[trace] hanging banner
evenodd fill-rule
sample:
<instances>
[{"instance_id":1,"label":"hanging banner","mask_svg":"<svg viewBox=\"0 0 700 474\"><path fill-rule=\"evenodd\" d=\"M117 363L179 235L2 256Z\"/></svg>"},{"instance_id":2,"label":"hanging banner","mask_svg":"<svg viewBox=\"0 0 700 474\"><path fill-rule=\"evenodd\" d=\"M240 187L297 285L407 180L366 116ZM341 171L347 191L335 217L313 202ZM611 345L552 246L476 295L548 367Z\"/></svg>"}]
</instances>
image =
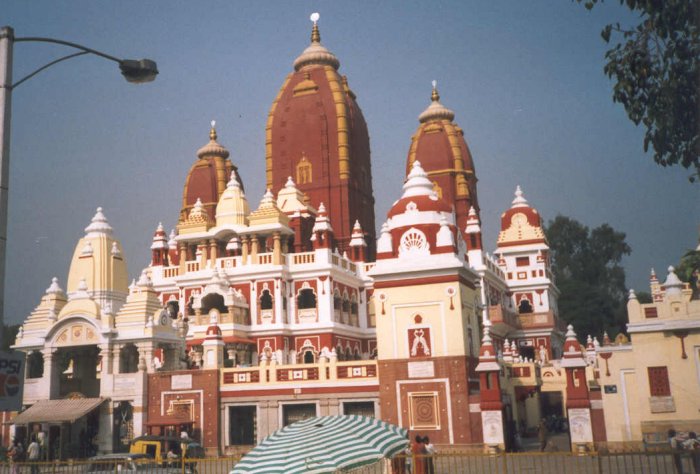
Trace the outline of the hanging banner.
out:
<instances>
[{"instance_id":1,"label":"hanging banner","mask_svg":"<svg viewBox=\"0 0 700 474\"><path fill-rule=\"evenodd\" d=\"M6 352L0 350L0 411L18 411L22 408L25 359L26 354L20 351Z\"/></svg>"}]
</instances>

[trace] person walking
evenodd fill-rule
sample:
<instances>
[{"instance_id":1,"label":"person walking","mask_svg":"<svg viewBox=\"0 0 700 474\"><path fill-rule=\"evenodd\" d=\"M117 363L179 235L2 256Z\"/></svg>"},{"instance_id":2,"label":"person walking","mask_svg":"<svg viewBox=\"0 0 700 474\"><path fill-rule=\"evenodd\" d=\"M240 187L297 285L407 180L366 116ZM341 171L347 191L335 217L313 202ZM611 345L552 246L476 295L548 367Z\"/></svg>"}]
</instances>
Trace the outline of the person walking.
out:
<instances>
[{"instance_id":1,"label":"person walking","mask_svg":"<svg viewBox=\"0 0 700 474\"><path fill-rule=\"evenodd\" d=\"M427 455L426 462L427 474L435 474L434 465L434 461L433 457L436 451L434 445L430 441L429 436L423 436L423 442Z\"/></svg>"},{"instance_id":2,"label":"person walking","mask_svg":"<svg viewBox=\"0 0 700 474\"><path fill-rule=\"evenodd\" d=\"M415 441L411 444L411 449L413 460L413 474L427 474L427 458L426 460L427 451L423 439L420 435L415 435Z\"/></svg>"},{"instance_id":3,"label":"person walking","mask_svg":"<svg viewBox=\"0 0 700 474\"><path fill-rule=\"evenodd\" d=\"M682 451L682 447L677 438L676 439L677 434L674 429L668 429L668 440L670 448L672 452L672 456L676 474L683 474L683 469L681 455Z\"/></svg>"},{"instance_id":4,"label":"person walking","mask_svg":"<svg viewBox=\"0 0 700 474\"><path fill-rule=\"evenodd\" d=\"M543 453L546 447L547 439L548 432L545 418L542 418L539 424L538 429L538 438L540 446L540 451Z\"/></svg>"},{"instance_id":5,"label":"person walking","mask_svg":"<svg viewBox=\"0 0 700 474\"><path fill-rule=\"evenodd\" d=\"M40 447L37 441L36 436L32 436L31 441L27 449L27 458L30 464L30 470L31 474L39 474L39 467L38 463L40 459Z\"/></svg>"},{"instance_id":6,"label":"person walking","mask_svg":"<svg viewBox=\"0 0 700 474\"><path fill-rule=\"evenodd\" d=\"M700 440L698 440L696 432L689 432L689 436L688 440L684 441L682 445L684 450L689 451L693 467L694 473L696 474L700 474Z\"/></svg>"},{"instance_id":7,"label":"person walking","mask_svg":"<svg viewBox=\"0 0 700 474\"><path fill-rule=\"evenodd\" d=\"M10 464L10 474L18 474L18 467L17 463L19 459L17 444L16 440L13 437L12 443L7 453Z\"/></svg>"}]
</instances>

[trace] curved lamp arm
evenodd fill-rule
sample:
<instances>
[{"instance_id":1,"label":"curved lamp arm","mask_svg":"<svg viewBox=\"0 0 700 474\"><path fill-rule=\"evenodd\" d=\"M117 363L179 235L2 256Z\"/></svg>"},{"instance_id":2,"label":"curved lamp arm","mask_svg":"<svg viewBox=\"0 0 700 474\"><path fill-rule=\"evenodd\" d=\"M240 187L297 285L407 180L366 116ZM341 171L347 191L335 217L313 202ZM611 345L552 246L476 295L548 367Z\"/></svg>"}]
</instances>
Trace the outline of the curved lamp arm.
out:
<instances>
[{"instance_id":1,"label":"curved lamp arm","mask_svg":"<svg viewBox=\"0 0 700 474\"><path fill-rule=\"evenodd\" d=\"M137 83L143 83L153 81L158 73L157 65L154 61L147 59L136 60L126 59L121 59L79 44L58 39L38 37L26 37L22 38L15 38L13 42L41 42L58 44L71 47L80 50L80 52L65 56L51 62L43 66L21 79L11 86L14 88L44 70L60 62L79 56L86 54L92 54L110 60L119 64L122 74L128 82Z\"/></svg>"}]
</instances>

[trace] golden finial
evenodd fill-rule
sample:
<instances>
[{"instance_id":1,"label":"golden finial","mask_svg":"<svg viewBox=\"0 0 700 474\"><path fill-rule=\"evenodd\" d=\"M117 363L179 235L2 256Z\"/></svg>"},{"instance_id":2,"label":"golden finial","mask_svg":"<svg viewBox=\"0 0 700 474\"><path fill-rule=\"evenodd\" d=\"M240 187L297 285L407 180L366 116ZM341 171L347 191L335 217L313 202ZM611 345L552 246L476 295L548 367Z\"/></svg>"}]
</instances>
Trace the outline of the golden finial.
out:
<instances>
[{"instance_id":1,"label":"golden finial","mask_svg":"<svg viewBox=\"0 0 700 474\"><path fill-rule=\"evenodd\" d=\"M437 90L437 81L433 79L432 84L432 88L431 101L436 102L440 100L440 98L439 94Z\"/></svg>"},{"instance_id":2,"label":"golden finial","mask_svg":"<svg viewBox=\"0 0 700 474\"><path fill-rule=\"evenodd\" d=\"M312 43L320 43L321 40L320 35L319 29L317 23L321 15L317 12L315 12L310 15L310 19L313 23L311 38Z\"/></svg>"},{"instance_id":3,"label":"golden finial","mask_svg":"<svg viewBox=\"0 0 700 474\"><path fill-rule=\"evenodd\" d=\"M213 120L211 122L211 127L209 135L211 141L212 139L213 141L217 139L217 135L215 127L217 121Z\"/></svg>"}]
</instances>

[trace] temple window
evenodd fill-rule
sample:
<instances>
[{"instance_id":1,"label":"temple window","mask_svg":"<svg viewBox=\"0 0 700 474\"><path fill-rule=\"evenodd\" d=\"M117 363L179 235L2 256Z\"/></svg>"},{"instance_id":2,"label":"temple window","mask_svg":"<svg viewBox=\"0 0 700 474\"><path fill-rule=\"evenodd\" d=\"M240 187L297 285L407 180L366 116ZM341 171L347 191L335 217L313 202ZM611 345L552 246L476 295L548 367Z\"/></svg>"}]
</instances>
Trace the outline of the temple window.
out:
<instances>
[{"instance_id":1,"label":"temple window","mask_svg":"<svg viewBox=\"0 0 700 474\"><path fill-rule=\"evenodd\" d=\"M307 364L313 364L315 361L315 357L313 351L314 350L308 349L304 352L303 359L304 363Z\"/></svg>"},{"instance_id":2,"label":"temple window","mask_svg":"<svg viewBox=\"0 0 700 474\"><path fill-rule=\"evenodd\" d=\"M664 366L660 367L648 367L648 374L650 390L650 395L653 397L667 397L671 395L671 393L667 367Z\"/></svg>"},{"instance_id":3,"label":"temple window","mask_svg":"<svg viewBox=\"0 0 700 474\"><path fill-rule=\"evenodd\" d=\"M316 309L316 296L314 292L311 288L306 288L299 291L297 299L297 305L299 309Z\"/></svg>"},{"instance_id":4,"label":"temple window","mask_svg":"<svg viewBox=\"0 0 700 474\"><path fill-rule=\"evenodd\" d=\"M273 301L271 293L270 293L269 289L265 289L264 291L263 289L260 299L260 309L263 310L269 310L273 309Z\"/></svg>"},{"instance_id":5,"label":"temple window","mask_svg":"<svg viewBox=\"0 0 700 474\"><path fill-rule=\"evenodd\" d=\"M178 301L171 300L173 301L168 301L168 302L166 306L168 314L169 315L171 319L176 319L178 315L179 311L179 305Z\"/></svg>"},{"instance_id":6,"label":"temple window","mask_svg":"<svg viewBox=\"0 0 700 474\"><path fill-rule=\"evenodd\" d=\"M530 302L527 298L522 298L524 299L521 299L518 308L518 312L521 314L525 314L534 312L533 311L532 306Z\"/></svg>"},{"instance_id":7,"label":"temple window","mask_svg":"<svg viewBox=\"0 0 700 474\"><path fill-rule=\"evenodd\" d=\"M340 312L341 308L341 298L340 294L338 290L337 289L334 293L333 300L333 306L335 314L336 320L337 320L338 313Z\"/></svg>"},{"instance_id":8,"label":"temple window","mask_svg":"<svg viewBox=\"0 0 700 474\"><path fill-rule=\"evenodd\" d=\"M43 377L44 365L43 355L37 350L31 352L27 358L27 378L39 378Z\"/></svg>"},{"instance_id":9,"label":"temple window","mask_svg":"<svg viewBox=\"0 0 700 474\"><path fill-rule=\"evenodd\" d=\"M224 297L217 293L211 293L202 298L201 305L202 303L202 309L201 307L202 314L208 314L210 310L215 308L221 313L227 313L228 309L224 303Z\"/></svg>"},{"instance_id":10,"label":"temple window","mask_svg":"<svg viewBox=\"0 0 700 474\"><path fill-rule=\"evenodd\" d=\"M136 346L133 344L127 344L120 350L119 363L119 373L134 373L138 372L138 359L139 355Z\"/></svg>"}]
</instances>

